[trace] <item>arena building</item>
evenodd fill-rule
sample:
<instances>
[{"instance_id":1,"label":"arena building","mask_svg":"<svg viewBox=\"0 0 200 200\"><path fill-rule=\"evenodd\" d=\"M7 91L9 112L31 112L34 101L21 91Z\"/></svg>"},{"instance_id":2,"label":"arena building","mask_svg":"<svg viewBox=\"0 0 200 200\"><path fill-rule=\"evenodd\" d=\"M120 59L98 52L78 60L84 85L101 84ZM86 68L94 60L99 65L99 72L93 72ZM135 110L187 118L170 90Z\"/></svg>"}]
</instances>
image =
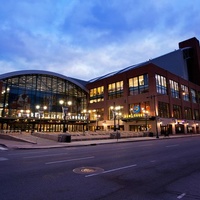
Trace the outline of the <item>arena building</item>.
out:
<instances>
[{"instance_id":1,"label":"arena building","mask_svg":"<svg viewBox=\"0 0 200 200\"><path fill-rule=\"evenodd\" d=\"M1 84L0 85L1 96L0 105L0 124L2 130L11 130L15 131L19 130L24 131L31 131L58 132L67 130L72 131L77 131L82 130L86 122L85 114L82 111L86 109L87 103L87 96L88 92L85 86L86 82L61 75L52 72L36 70L26 70L24 71L19 71L0 75Z\"/></svg>"},{"instance_id":2,"label":"arena building","mask_svg":"<svg viewBox=\"0 0 200 200\"><path fill-rule=\"evenodd\" d=\"M0 121L1 129L8 130L42 131L46 132L75 131L85 131L89 130L108 131L130 131L148 133L158 136L162 134L199 133L200 114L200 49L199 42L196 38L192 38L179 43L179 48L169 53L136 65L133 65L117 71L86 81L70 78L56 73L37 70L28 70L9 73L0 75L1 84L0 85L1 96L0 105Z\"/></svg>"}]
</instances>

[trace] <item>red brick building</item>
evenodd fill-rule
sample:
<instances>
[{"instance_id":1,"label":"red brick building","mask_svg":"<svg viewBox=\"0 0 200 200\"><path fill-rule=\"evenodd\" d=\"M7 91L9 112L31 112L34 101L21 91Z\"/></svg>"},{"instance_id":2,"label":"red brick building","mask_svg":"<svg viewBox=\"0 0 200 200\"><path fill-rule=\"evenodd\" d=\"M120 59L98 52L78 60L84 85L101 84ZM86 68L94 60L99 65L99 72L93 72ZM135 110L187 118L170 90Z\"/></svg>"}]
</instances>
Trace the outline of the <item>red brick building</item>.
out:
<instances>
[{"instance_id":1,"label":"red brick building","mask_svg":"<svg viewBox=\"0 0 200 200\"><path fill-rule=\"evenodd\" d=\"M146 130L154 133L154 135L166 134L193 133L199 133L200 115L200 57L200 50L199 41L195 37L179 43L179 49L159 57L140 64L131 66L115 72L90 80L86 87L89 91L89 103L88 108L90 111L90 120L96 120L95 124L90 123L90 129L95 127L102 130L118 129L128 131L144 131Z\"/></svg>"}]
</instances>

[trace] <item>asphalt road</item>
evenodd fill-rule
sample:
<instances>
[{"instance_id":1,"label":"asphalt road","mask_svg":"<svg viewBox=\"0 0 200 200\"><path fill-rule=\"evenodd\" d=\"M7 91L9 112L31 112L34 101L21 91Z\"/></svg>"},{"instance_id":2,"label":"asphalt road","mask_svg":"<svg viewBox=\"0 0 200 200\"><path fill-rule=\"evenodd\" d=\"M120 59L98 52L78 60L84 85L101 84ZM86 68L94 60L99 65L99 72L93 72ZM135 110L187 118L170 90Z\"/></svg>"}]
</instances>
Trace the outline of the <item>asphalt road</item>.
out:
<instances>
[{"instance_id":1,"label":"asphalt road","mask_svg":"<svg viewBox=\"0 0 200 200\"><path fill-rule=\"evenodd\" d=\"M33 150L6 150L0 147L0 200L86 200L145 200L169 200L178 199L187 200L200 199L200 137L189 137L187 138L171 139L140 142L136 142L112 144L83 147L78 147L55 149Z\"/></svg>"}]
</instances>

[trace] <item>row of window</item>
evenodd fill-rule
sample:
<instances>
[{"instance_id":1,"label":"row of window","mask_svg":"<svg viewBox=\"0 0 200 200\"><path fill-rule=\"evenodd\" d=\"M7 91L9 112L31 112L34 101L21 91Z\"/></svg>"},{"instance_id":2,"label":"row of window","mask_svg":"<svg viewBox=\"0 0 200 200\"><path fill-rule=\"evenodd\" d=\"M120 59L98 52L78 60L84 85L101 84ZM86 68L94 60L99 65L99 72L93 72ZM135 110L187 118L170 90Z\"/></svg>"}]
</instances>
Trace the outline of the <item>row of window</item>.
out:
<instances>
[{"instance_id":1,"label":"row of window","mask_svg":"<svg viewBox=\"0 0 200 200\"><path fill-rule=\"evenodd\" d=\"M158 116L164 118L168 118L172 117L178 119L198 120L200 120L199 110L196 109L192 110L191 108L185 107L184 108L182 112L182 107L179 105L172 105L172 115L170 112L170 105L167 103L158 101ZM142 117L146 117L150 116L150 102L142 102L138 103L134 103L129 105L129 117L137 117L141 118ZM109 120L113 120L114 118L114 114L116 117L116 119L120 119L121 117L125 117L124 114L125 113L124 110L123 106L118 106L114 108L113 107L109 108L109 110L108 114L109 114L108 118ZM90 119L97 120L104 120L103 119L104 113L104 109L97 109L99 110L95 110L94 114L91 113L90 115ZM157 113L153 113L154 116ZM97 113L98 115L98 119L97 118Z\"/></svg>"},{"instance_id":2,"label":"row of window","mask_svg":"<svg viewBox=\"0 0 200 200\"><path fill-rule=\"evenodd\" d=\"M128 80L129 86L129 95L135 95L147 92L149 91L148 86L149 88L148 81L148 74L144 74L136 77L131 78ZM123 81L118 81L120 82L116 82L109 84L108 85L108 99L113 99L118 98L123 96L124 92L124 86ZM104 87L102 86L100 87L94 88L90 90L90 103L101 102L99 101L104 101Z\"/></svg>"},{"instance_id":3,"label":"row of window","mask_svg":"<svg viewBox=\"0 0 200 200\"><path fill-rule=\"evenodd\" d=\"M171 96L174 98L180 98L182 95L183 100L188 101L190 101L190 98L193 103L197 103L198 99L196 96L200 97L200 92L198 92L198 96L197 93L197 91L191 88L190 90L190 92L188 87L182 84L180 86L178 82L171 80L169 80L170 90ZM157 93L162 94L168 94L168 91L166 78L160 75L156 74L155 76L156 80L156 85Z\"/></svg>"},{"instance_id":4,"label":"row of window","mask_svg":"<svg viewBox=\"0 0 200 200\"><path fill-rule=\"evenodd\" d=\"M183 112L182 111L182 107L179 105L173 105L172 110L172 115L170 112L170 106L168 103L162 102L158 102L158 116L164 118L168 118L172 117L178 119L198 120L200 120L199 110L196 109L192 110L192 109L188 107L184 107ZM143 102L139 103L129 104L129 116L132 117L143 117L150 116L150 102ZM121 108L117 111L121 114L119 115L124 117L124 112L123 107L119 107ZM113 119L113 113L111 109L109 116L109 119ZM155 112L154 114L156 114Z\"/></svg>"},{"instance_id":5,"label":"row of window","mask_svg":"<svg viewBox=\"0 0 200 200\"><path fill-rule=\"evenodd\" d=\"M190 99L193 103L197 103L200 98L200 92L197 93L197 91L182 84L179 85L179 83L173 80L169 80L169 88L170 92L168 92L167 81L166 77L157 74L155 75L156 83L156 89L157 93L162 94L170 94L174 98L178 98L178 99L182 97L184 101L190 101ZM128 84L129 96L136 95L143 93L149 92L148 74L145 74L131 78L128 80ZM113 99L118 98L123 96L124 92L124 86L123 81L118 81L120 82L116 82L109 84L108 85L108 99ZM101 102L99 101L104 101L104 87L102 86L100 87L94 88L90 90L90 103Z\"/></svg>"},{"instance_id":6,"label":"row of window","mask_svg":"<svg viewBox=\"0 0 200 200\"><path fill-rule=\"evenodd\" d=\"M192 110L192 109L188 107L184 107L184 111L182 113L182 107L179 105L173 105L172 112L173 112L173 116L170 115L170 111L169 104L167 103L162 102L158 102L158 115L159 117L168 118L172 117L174 118L181 119L185 118L183 119L194 120L192 119L199 120L200 120L199 112L200 111L196 109Z\"/></svg>"}]
</instances>

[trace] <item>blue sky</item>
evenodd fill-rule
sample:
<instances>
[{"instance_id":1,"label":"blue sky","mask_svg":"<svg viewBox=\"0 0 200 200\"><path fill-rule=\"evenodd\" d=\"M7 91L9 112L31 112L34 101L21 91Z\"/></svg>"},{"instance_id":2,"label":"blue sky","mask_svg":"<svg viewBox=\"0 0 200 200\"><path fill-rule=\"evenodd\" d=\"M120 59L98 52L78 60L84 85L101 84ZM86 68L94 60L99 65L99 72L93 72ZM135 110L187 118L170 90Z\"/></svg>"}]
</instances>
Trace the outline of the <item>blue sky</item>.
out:
<instances>
[{"instance_id":1,"label":"blue sky","mask_svg":"<svg viewBox=\"0 0 200 200\"><path fill-rule=\"evenodd\" d=\"M12 71L33 69L46 70L62 74L71 77L85 80L89 80L96 77L154 58L177 49L180 41L194 37L200 40L200 11L199 0L136 0L50 0L0 0L1 4L0 9L0 65L1 73L11 72Z\"/></svg>"}]
</instances>

